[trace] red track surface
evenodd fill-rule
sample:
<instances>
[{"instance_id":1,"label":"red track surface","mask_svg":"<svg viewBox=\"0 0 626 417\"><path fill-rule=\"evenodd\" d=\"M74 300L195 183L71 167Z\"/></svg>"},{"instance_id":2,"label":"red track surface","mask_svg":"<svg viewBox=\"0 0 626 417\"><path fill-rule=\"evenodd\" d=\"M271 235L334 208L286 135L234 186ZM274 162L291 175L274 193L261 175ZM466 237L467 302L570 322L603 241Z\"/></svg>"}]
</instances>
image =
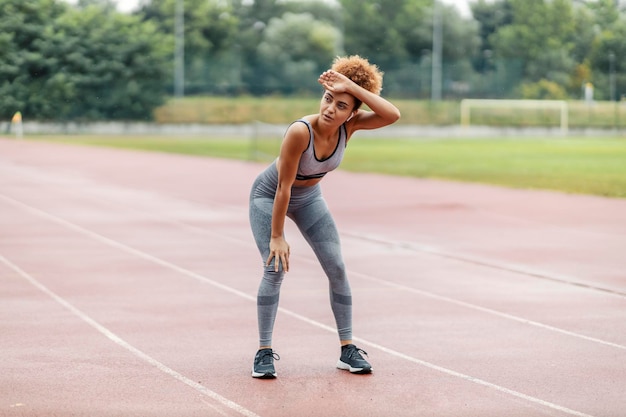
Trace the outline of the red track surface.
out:
<instances>
[{"instance_id":1,"label":"red track surface","mask_svg":"<svg viewBox=\"0 0 626 417\"><path fill-rule=\"evenodd\" d=\"M279 378L270 382L249 377L257 342L255 297L260 275L260 261L247 221L247 196L252 181L263 166L252 163L29 142L0 139L0 416L341 416L626 416L626 201L539 191L524 191L477 185L335 172L324 179L323 190L342 234L344 256L351 276L357 344L368 352L375 371L371 376L356 376L334 368L340 350L328 301L326 280L310 249L291 224L286 228L292 248L292 265L285 282L274 336Z\"/></svg>"}]
</instances>

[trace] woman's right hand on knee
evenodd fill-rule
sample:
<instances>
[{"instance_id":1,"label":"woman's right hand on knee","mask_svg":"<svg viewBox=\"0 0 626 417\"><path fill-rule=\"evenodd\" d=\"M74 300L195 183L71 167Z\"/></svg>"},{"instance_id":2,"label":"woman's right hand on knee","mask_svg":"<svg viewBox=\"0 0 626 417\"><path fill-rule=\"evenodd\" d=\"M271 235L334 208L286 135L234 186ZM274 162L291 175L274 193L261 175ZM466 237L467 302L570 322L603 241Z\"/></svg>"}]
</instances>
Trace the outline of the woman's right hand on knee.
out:
<instances>
[{"instance_id":1,"label":"woman's right hand on knee","mask_svg":"<svg viewBox=\"0 0 626 417\"><path fill-rule=\"evenodd\" d=\"M274 268L275 272L279 272L279 263L282 264L284 272L289 272L289 262L290 248L284 237L278 237L276 238L271 238L270 243L270 254L266 262L266 266L270 266L272 259L274 259Z\"/></svg>"}]
</instances>

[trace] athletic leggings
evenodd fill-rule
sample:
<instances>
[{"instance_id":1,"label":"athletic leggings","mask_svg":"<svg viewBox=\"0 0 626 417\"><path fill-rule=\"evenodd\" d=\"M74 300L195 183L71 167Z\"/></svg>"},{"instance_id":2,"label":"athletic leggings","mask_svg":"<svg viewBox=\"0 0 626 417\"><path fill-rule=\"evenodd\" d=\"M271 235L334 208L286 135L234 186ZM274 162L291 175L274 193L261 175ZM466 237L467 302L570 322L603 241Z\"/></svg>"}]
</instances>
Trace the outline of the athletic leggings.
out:
<instances>
[{"instance_id":1,"label":"athletic leggings","mask_svg":"<svg viewBox=\"0 0 626 417\"><path fill-rule=\"evenodd\" d=\"M351 292L342 258L338 231L321 193L320 184L308 187L292 187L287 216L295 222L305 239L310 244L329 280L330 302L341 342L352 339L352 303ZM260 346L271 346L273 329L278 307L280 289L284 274L283 267L279 264L279 272L274 271L275 258L269 266L265 266L269 253L273 204L278 182L278 175L275 162L257 177L251 189L249 214L252 231L262 259L264 270L257 297L257 309Z\"/></svg>"}]
</instances>

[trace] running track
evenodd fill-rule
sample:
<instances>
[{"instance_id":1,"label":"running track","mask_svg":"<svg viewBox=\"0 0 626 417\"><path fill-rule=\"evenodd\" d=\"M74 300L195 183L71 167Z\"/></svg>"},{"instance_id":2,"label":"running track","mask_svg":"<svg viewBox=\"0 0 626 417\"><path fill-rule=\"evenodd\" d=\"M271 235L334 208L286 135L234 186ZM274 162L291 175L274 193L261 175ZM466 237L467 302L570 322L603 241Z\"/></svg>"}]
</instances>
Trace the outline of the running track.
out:
<instances>
[{"instance_id":1,"label":"running track","mask_svg":"<svg viewBox=\"0 0 626 417\"><path fill-rule=\"evenodd\" d=\"M356 376L334 368L339 352L324 277L310 250L290 223L286 233L292 248L292 264L284 285L274 338L279 378L271 381L251 379L250 369L257 342L255 300L261 263L247 224L247 198L250 184L263 165L245 162L0 139L0 416L513 416L626 416L626 201L438 181L335 172L324 181L323 190L342 234L344 255L352 281L356 342L367 351L376 372L369 376Z\"/></svg>"}]
</instances>

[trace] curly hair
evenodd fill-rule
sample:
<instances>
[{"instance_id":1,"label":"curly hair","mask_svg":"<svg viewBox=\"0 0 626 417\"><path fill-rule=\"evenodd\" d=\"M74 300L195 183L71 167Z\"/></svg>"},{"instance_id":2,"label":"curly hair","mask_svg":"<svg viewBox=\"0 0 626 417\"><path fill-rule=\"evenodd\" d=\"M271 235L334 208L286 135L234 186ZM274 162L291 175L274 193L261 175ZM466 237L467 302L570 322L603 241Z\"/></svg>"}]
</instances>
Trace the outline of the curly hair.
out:
<instances>
[{"instance_id":1,"label":"curly hair","mask_svg":"<svg viewBox=\"0 0 626 417\"><path fill-rule=\"evenodd\" d=\"M363 88L375 94L379 95L382 89L383 73L375 64L371 64L368 60L357 55L351 55L353 56L340 57L336 57L332 65L331 69L344 75Z\"/></svg>"}]
</instances>

